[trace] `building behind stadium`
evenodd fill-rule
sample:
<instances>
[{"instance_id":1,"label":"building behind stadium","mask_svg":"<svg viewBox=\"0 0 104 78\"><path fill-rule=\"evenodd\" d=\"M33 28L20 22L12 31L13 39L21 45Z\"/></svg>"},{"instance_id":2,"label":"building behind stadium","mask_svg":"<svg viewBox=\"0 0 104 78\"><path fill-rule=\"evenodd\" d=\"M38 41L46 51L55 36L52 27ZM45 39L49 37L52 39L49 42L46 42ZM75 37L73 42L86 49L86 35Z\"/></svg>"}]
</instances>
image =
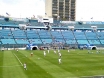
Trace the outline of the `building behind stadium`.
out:
<instances>
[{"instance_id":1,"label":"building behind stadium","mask_svg":"<svg viewBox=\"0 0 104 78\"><path fill-rule=\"evenodd\" d=\"M45 15L49 17L52 17L56 20L66 20L69 21L67 20L74 21L75 21L76 15L75 17L76 13L76 0L45 0Z\"/></svg>"}]
</instances>

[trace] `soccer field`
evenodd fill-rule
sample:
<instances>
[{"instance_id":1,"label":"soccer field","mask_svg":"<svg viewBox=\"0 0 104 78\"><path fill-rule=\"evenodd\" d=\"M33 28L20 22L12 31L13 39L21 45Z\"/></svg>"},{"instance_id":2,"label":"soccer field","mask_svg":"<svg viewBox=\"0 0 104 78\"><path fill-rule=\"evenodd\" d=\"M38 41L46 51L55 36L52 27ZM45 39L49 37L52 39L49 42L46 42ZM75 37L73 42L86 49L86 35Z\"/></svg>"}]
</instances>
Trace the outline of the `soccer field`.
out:
<instances>
[{"instance_id":1,"label":"soccer field","mask_svg":"<svg viewBox=\"0 0 104 78\"><path fill-rule=\"evenodd\" d=\"M100 76L104 75L104 54L102 50L100 53L96 53L96 50L92 50L89 54L87 50L70 50L69 54L67 50L61 50L62 58L61 57L62 63L63 64L59 64L58 62L58 58L59 58L58 54L59 53L55 54L52 49L48 54L46 50L46 56L45 58L43 54L43 50L37 50L31 51L23 50L19 50L19 52L17 52L13 50L8 50L10 51L3 51L5 52L0 51L0 78L85 78L83 77L90 78L94 78L90 76ZM24 70L23 65L25 62L27 65L27 70ZM33 52L33 56L31 58L30 53ZM98 78L102 78L100 77L95 77Z\"/></svg>"}]
</instances>

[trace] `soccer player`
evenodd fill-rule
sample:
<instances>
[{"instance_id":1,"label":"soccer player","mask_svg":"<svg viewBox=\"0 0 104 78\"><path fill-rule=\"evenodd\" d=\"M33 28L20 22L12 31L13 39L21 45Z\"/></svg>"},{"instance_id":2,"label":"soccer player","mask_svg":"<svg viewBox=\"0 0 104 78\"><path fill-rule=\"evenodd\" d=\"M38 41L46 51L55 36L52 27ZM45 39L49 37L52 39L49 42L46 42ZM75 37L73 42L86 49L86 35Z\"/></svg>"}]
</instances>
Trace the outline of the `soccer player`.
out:
<instances>
[{"instance_id":1,"label":"soccer player","mask_svg":"<svg viewBox=\"0 0 104 78\"><path fill-rule=\"evenodd\" d=\"M58 50L58 54L60 52L59 48Z\"/></svg>"},{"instance_id":2,"label":"soccer player","mask_svg":"<svg viewBox=\"0 0 104 78\"><path fill-rule=\"evenodd\" d=\"M49 49L48 52L49 54Z\"/></svg>"},{"instance_id":3,"label":"soccer player","mask_svg":"<svg viewBox=\"0 0 104 78\"><path fill-rule=\"evenodd\" d=\"M58 59L59 63L60 65L61 63L61 58Z\"/></svg>"},{"instance_id":4,"label":"soccer player","mask_svg":"<svg viewBox=\"0 0 104 78\"><path fill-rule=\"evenodd\" d=\"M99 54L100 53L97 49L96 53Z\"/></svg>"},{"instance_id":5,"label":"soccer player","mask_svg":"<svg viewBox=\"0 0 104 78\"><path fill-rule=\"evenodd\" d=\"M33 52L31 52L31 56L33 56Z\"/></svg>"},{"instance_id":6,"label":"soccer player","mask_svg":"<svg viewBox=\"0 0 104 78\"><path fill-rule=\"evenodd\" d=\"M54 50L55 55L56 54L56 50Z\"/></svg>"},{"instance_id":7,"label":"soccer player","mask_svg":"<svg viewBox=\"0 0 104 78\"><path fill-rule=\"evenodd\" d=\"M61 58L61 53L59 51L59 58Z\"/></svg>"},{"instance_id":8,"label":"soccer player","mask_svg":"<svg viewBox=\"0 0 104 78\"><path fill-rule=\"evenodd\" d=\"M44 58L46 56L46 52L44 50Z\"/></svg>"},{"instance_id":9,"label":"soccer player","mask_svg":"<svg viewBox=\"0 0 104 78\"><path fill-rule=\"evenodd\" d=\"M15 50L18 52L18 49Z\"/></svg>"},{"instance_id":10,"label":"soccer player","mask_svg":"<svg viewBox=\"0 0 104 78\"><path fill-rule=\"evenodd\" d=\"M68 54L70 52L68 48Z\"/></svg>"},{"instance_id":11,"label":"soccer player","mask_svg":"<svg viewBox=\"0 0 104 78\"><path fill-rule=\"evenodd\" d=\"M24 63L24 69L27 70L26 63Z\"/></svg>"},{"instance_id":12,"label":"soccer player","mask_svg":"<svg viewBox=\"0 0 104 78\"><path fill-rule=\"evenodd\" d=\"M88 50L88 55L90 52L90 50Z\"/></svg>"}]
</instances>

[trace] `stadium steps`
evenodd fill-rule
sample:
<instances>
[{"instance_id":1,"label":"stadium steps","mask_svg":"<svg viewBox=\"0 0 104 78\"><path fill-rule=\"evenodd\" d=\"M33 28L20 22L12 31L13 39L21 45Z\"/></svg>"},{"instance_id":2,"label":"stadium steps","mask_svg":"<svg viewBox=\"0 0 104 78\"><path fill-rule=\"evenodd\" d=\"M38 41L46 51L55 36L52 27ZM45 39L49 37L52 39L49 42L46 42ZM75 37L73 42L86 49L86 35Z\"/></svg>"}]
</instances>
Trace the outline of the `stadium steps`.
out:
<instances>
[{"instance_id":1,"label":"stadium steps","mask_svg":"<svg viewBox=\"0 0 104 78\"><path fill-rule=\"evenodd\" d=\"M42 39L50 39L51 37L49 31L45 30L41 30L40 29L39 34Z\"/></svg>"},{"instance_id":2,"label":"stadium steps","mask_svg":"<svg viewBox=\"0 0 104 78\"><path fill-rule=\"evenodd\" d=\"M27 33L27 37L30 39L35 39L39 38L39 37L35 30L27 30L26 33Z\"/></svg>"},{"instance_id":3,"label":"stadium steps","mask_svg":"<svg viewBox=\"0 0 104 78\"><path fill-rule=\"evenodd\" d=\"M91 32L85 32L86 34L86 36L88 40L95 39L96 41L97 38L95 33Z\"/></svg>"},{"instance_id":4,"label":"stadium steps","mask_svg":"<svg viewBox=\"0 0 104 78\"><path fill-rule=\"evenodd\" d=\"M90 43L86 35L85 31L84 30L84 34L88 42L89 45Z\"/></svg>"},{"instance_id":5,"label":"stadium steps","mask_svg":"<svg viewBox=\"0 0 104 78\"><path fill-rule=\"evenodd\" d=\"M65 37L64 36L61 30L57 30L59 31L49 31L52 38L52 42L60 42L58 41L66 43Z\"/></svg>"},{"instance_id":6,"label":"stadium steps","mask_svg":"<svg viewBox=\"0 0 104 78\"><path fill-rule=\"evenodd\" d=\"M26 30L23 30L26 36L26 38L28 41L28 43L30 43L29 40L29 38L28 38Z\"/></svg>"},{"instance_id":7,"label":"stadium steps","mask_svg":"<svg viewBox=\"0 0 104 78\"><path fill-rule=\"evenodd\" d=\"M78 45L77 39L76 39L74 31L72 30L73 35L77 45Z\"/></svg>"},{"instance_id":8,"label":"stadium steps","mask_svg":"<svg viewBox=\"0 0 104 78\"><path fill-rule=\"evenodd\" d=\"M103 45L104 45L104 40L100 40Z\"/></svg>"},{"instance_id":9,"label":"stadium steps","mask_svg":"<svg viewBox=\"0 0 104 78\"><path fill-rule=\"evenodd\" d=\"M3 29L1 30L0 31L0 36L1 34L0 38L2 39L6 38L10 39L14 37L11 35L10 29Z\"/></svg>"},{"instance_id":10,"label":"stadium steps","mask_svg":"<svg viewBox=\"0 0 104 78\"><path fill-rule=\"evenodd\" d=\"M3 44L0 38L0 48L1 48Z\"/></svg>"},{"instance_id":11,"label":"stadium steps","mask_svg":"<svg viewBox=\"0 0 104 78\"><path fill-rule=\"evenodd\" d=\"M39 33L37 29L36 32L38 34L39 38L43 45L45 43L43 42Z\"/></svg>"},{"instance_id":12,"label":"stadium steps","mask_svg":"<svg viewBox=\"0 0 104 78\"><path fill-rule=\"evenodd\" d=\"M99 40L97 38L96 40L92 39L93 40L87 40L91 43L89 44L100 44Z\"/></svg>"},{"instance_id":13,"label":"stadium steps","mask_svg":"<svg viewBox=\"0 0 104 78\"><path fill-rule=\"evenodd\" d=\"M96 31L93 32L97 35L96 36L98 39L101 45L102 45L102 44L99 38L97 33L96 32Z\"/></svg>"},{"instance_id":14,"label":"stadium steps","mask_svg":"<svg viewBox=\"0 0 104 78\"><path fill-rule=\"evenodd\" d=\"M84 32L74 32L76 38L77 40L81 39L79 40L86 39L85 34L84 36Z\"/></svg>"},{"instance_id":15,"label":"stadium steps","mask_svg":"<svg viewBox=\"0 0 104 78\"><path fill-rule=\"evenodd\" d=\"M53 42L55 41L55 37L52 32L54 31L47 31L49 32L52 39L52 43ZM57 36L58 36L58 35L57 34Z\"/></svg>"},{"instance_id":16,"label":"stadium steps","mask_svg":"<svg viewBox=\"0 0 104 78\"><path fill-rule=\"evenodd\" d=\"M14 30L12 31L13 37L17 45L18 44L29 44L29 42L27 42L27 38L25 32L23 30L17 29L19 30Z\"/></svg>"},{"instance_id":17,"label":"stadium steps","mask_svg":"<svg viewBox=\"0 0 104 78\"><path fill-rule=\"evenodd\" d=\"M60 31L62 36L66 44L66 40L61 30Z\"/></svg>"},{"instance_id":18,"label":"stadium steps","mask_svg":"<svg viewBox=\"0 0 104 78\"><path fill-rule=\"evenodd\" d=\"M11 29L10 30L10 31L12 35L14 40L12 40L16 42L14 43L17 44L16 39L15 41L14 35Z\"/></svg>"},{"instance_id":19,"label":"stadium steps","mask_svg":"<svg viewBox=\"0 0 104 78\"><path fill-rule=\"evenodd\" d=\"M102 44L99 38L98 39L98 34L95 32L86 32L86 35L88 40L90 44L98 44L102 45Z\"/></svg>"}]
</instances>

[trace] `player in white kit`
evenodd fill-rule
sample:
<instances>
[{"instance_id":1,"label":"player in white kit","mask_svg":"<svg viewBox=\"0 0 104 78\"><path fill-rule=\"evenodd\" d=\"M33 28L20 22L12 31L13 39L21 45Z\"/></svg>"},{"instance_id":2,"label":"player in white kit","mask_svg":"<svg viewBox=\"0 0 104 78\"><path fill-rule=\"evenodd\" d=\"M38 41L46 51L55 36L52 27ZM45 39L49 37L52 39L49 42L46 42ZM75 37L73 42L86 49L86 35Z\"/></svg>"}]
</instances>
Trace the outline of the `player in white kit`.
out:
<instances>
[{"instance_id":1,"label":"player in white kit","mask_svg":"<svg viewBox=\"0 0 104 78\"><path fill-rule=\"evenodd\" d=\"M44 50L44 58L46 56L46 52Z\"/></svg>"},{"instance_id":2,"label":"player in white kit","mask_svg":"<svg viewBox=\"0 0 104 78\"><path fill-rule=\"evenodd\" d=\"M58 50L58 54L60 52L59 48Z\"/></svg>"},{"instance_id":3,"label":"player in white kit","mask_svg":"<svg viewBox=\"0 0 104 78\"><path fill-rule=\"evenodd\" d=\"M24 69L27 70L26 63L24 63Z\"/></svg>"},{"instance_id":4,"label":"player in white kit","mask_svg":"<svg viewBox=\"0 0 104 78\"><path fill-rule=\"evenodd\" d=\"M33 52L31 52L31 56L33 56Z\"/></svg>"},{"instance_id":5,"label":"player in white kit","mask_svg":"<svg viewBox=\"0 0 104 78\"><path fill-rule=\"evenodd\" d=\"M59 63L60 65L61 63L61 58L58 59Z\"/></svg>"},{"instance_id":6,"label":"player in white kit","mask_svg":"<svg viewBox=\"0 0 104 78\"><path fill-rule=\"evenodd\" d=\"M56 54L56 50L54 50L55 55Z\"/></svg>"},{"instance_id":7,"label":"player in white kit","mask_svg":"<svg viewBox=\"0 0 104 78\"><path fill-rule=\"evenodd\" d=\"M70 52L69 48L68 51L69 52Z\"/></svg>"},{"instance_id":8,"label":"player in white kit","mask_svg":"<svg viewBox=\"0 0 104 78\"><path fill-rule=\"evenodd\" d=\"M48 52L49 54L49 49Z\"/></svg>"},{"instance_id":9,"label":"player in white kit","mask_svg":"<svg viewBox=\"0 0 104 78\"><path fill-rule=\"evenodd\" d=\"M61 53L59 51L59 58L61 58Z\"/></svg>"}]
</instances>

